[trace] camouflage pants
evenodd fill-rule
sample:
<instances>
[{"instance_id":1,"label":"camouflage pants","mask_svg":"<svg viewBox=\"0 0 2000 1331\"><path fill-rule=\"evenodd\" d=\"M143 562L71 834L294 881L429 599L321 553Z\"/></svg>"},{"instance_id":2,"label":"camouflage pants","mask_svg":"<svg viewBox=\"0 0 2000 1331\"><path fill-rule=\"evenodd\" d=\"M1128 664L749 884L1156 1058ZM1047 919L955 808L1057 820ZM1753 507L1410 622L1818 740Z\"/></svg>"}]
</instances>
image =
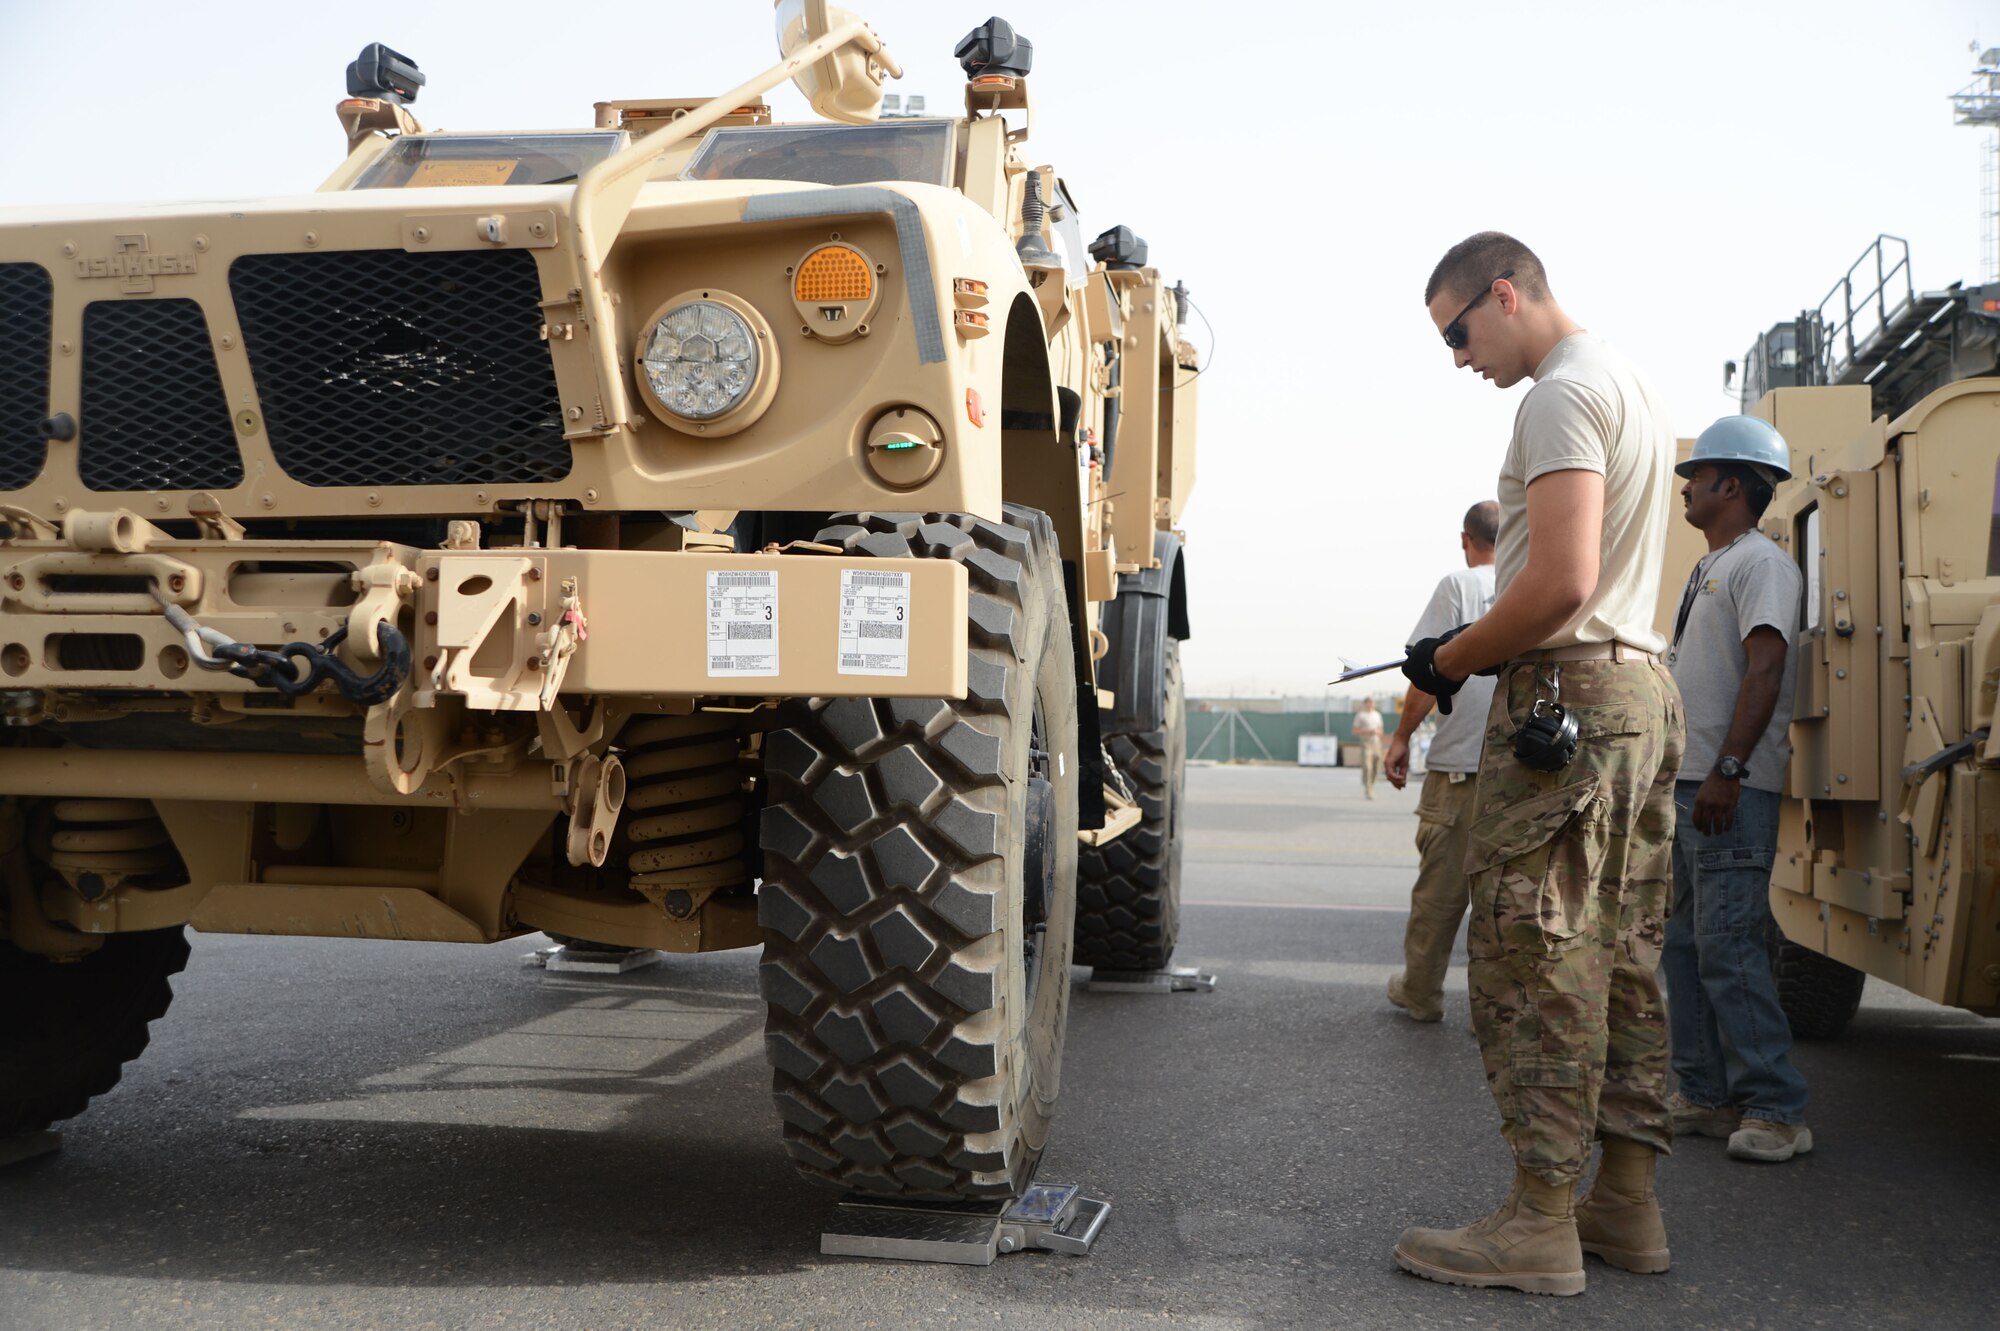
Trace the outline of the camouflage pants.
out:
<instances>
[{"instance_id":1,"label":"camouflage pants","mask_svg":"<svg viewBox=\"0 0 2000 1331\"><path fill-rule=\"evenodd\" d=\"M1670 1150L1673 1124L1664 1103L1669 1041L1656 973L1672 890L1673 790L1684 739L1682 701L1667 669L1651 662L1602 660L1510 668L1502 677L1490 710L1466 868L1472 886L1468 950L1472 1014L1486 1072L1517 1164L1553 1183L1574 1181L1587 1163L1593 1138L1614 1134ZM1560 702L1578 718L1580 742L1574 760L1559 773L1536 772L1515 759L1512 741L1552 669L1559 670Z\"/></svg>"}]
</instances>

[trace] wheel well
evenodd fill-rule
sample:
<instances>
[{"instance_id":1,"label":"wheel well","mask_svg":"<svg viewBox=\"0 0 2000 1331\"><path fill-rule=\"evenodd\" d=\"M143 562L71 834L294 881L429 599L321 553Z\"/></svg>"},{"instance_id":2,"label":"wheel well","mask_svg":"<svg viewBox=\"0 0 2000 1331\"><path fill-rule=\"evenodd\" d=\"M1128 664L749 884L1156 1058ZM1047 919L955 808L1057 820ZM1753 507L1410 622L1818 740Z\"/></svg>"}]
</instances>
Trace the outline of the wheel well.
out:
<instances>
[{"instance_id":1,"label":"wheel well","mask_svg":"<svg viewBox=\"0 0 2000 1331\"><path fill-rule=\"evenodd\" d=\"M1072 625L1088 624L1081 569L1084 546L1084 514L1078 473L1077 428L1082 406L1081 396L1054 384L1040 309L1026 293L1018 294L1007 309L1001 390L1002 492L1005 500L1045 512L1055 529ZM1095 674L1087 636L1073 633L1083 776L1081 791L1081 826L1102 827L1101 755L1094 702Z\"/></svg>"}]
</instances>

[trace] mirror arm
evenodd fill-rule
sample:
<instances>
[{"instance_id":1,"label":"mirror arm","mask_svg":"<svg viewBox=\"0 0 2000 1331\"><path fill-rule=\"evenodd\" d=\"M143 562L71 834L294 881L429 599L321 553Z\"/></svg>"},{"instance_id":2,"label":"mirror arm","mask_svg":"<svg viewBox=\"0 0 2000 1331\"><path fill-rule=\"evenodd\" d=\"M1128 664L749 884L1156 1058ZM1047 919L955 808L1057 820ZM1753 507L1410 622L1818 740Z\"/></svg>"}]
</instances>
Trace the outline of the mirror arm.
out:
<instances>
[{"instance_id":1,"label":"mirror arm","mask_svg":"<svg viewBox=\"0 0 2000 1331\"><path fill-rule=\"evenodd\" d=\"M854 20L803 46L775 66L591 167L577 181L570 208L571 242L576 256L577 296L589 335L598 378L598 422L571 433L609 433L629 420L629 402L625 393L611 300L603 278L604 265L645 182L648 169L665 151L789 80L803 68L834 53L852 41L877 58L887 72L900 77L900 67L885 55L880 39L861 20Z\"/></svg>"}]
</instances>

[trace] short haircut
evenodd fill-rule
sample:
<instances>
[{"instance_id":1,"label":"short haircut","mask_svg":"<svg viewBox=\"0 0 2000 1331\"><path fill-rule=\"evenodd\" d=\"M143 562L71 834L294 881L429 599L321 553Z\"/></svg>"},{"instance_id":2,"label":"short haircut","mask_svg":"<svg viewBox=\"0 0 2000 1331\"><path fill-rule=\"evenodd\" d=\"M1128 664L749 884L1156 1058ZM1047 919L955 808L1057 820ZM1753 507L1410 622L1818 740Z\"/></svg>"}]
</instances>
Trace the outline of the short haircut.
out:
<instances>
[{"instance_id":1,"label":"short haircut","mask_svg":"<svg viewBox=\"0 0 2000 1331\"><path fill-rule=\"evenodd\" d=\"M1738 481L1740 490L1754 518L1761 518L1774 496L1774 488L1764 474L1751 464L1739 462L1717 462L1712 464L1716 469L1717 480L1734 479Z\"/></svg>"},{"instance_id":2,"label":"short haircut","mask_svg":"<svg viewBox=\"0 0 2000 1331\"><path fill-rule=\"evenodd\" d=\"M1463 522L1463 532L1475 544L1483 548L1491 549L1496 546L1499 524L1499 506L1495 500L1486 500L1475 504L1467 510Z\"/></svg>"},{"instance_id":3,"label":"short haircut","mask_svg":"<svg viewBox=\"0 0 2000 1331\"><path fill-rule=\"evenodd\" d=\"M1509 279L1523 298L1538 303L1551 299L1545 268L1536 255L1521 242L1501 232L1489 231L1475 234L1450 248L1434 268L1425 290L1424 303L1428 307L1443 290L1469 300L1509 270L1514 275Z\"/></svg>"}]
</instances>

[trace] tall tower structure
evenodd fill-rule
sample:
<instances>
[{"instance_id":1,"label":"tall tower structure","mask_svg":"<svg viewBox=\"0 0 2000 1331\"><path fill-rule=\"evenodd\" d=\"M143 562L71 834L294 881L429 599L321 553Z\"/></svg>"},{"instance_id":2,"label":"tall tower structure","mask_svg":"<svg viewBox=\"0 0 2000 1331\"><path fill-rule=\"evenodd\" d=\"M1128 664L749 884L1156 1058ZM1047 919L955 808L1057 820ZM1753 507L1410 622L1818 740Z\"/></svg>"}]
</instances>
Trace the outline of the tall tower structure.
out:
<instances>
[{"instance_id":1,"label":"tall tower structure","mask_svg":"<svg viewBox=\"0 0 2000 1331\"><path fill-rule=\"evenodd\" d=\"M2000 46L1981 52L1973 83L1952 96L1955 123L1983 128L1988 138L1981 165L1982 261L1985 282L2000 281Z\"/></svg>"}]
</instances>

